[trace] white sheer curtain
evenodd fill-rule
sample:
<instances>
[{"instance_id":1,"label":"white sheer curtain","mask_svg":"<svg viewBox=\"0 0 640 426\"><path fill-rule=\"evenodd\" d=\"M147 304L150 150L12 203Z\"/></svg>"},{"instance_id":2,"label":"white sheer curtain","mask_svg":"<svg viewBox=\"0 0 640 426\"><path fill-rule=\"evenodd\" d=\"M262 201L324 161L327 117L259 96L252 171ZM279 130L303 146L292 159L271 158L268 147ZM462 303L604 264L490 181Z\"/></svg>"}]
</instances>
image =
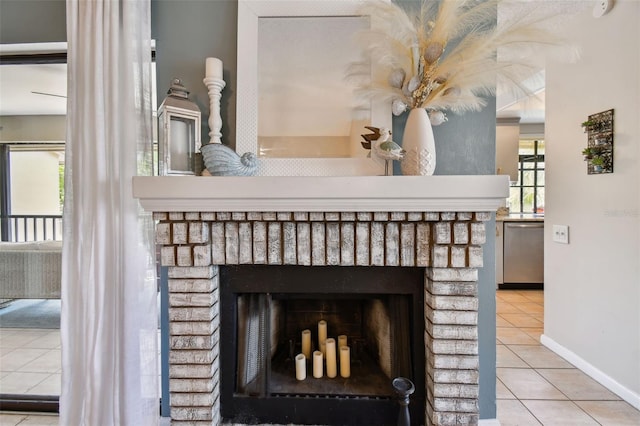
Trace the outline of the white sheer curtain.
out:
<instances>
[{"instance_id":1,"label":"white sheer curtain","mask_svg":"<svg viewBox=\"0 0 640 426\"><path fill-rule=\"evenodd\" d=\"M132 197L132 178L140 169L150 171L151 121L151 79L150 0L67 0L68 72L68 94L61 333L62 345L62 388L60 400L60 424L69 426L156 425L159 417L156 286L148 227L150 219L140 214L137 200Z\"/></svg>"}]
</instances>

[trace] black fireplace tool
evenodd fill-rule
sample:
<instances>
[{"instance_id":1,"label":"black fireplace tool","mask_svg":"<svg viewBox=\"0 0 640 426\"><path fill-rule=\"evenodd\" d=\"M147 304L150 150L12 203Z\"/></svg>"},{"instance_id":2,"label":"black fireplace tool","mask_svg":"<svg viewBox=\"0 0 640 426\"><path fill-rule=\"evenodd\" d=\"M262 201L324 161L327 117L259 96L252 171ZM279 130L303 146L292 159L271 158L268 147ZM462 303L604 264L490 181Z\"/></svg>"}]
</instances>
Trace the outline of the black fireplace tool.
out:
<instances>
[{"instance_id":1,"label":"black fireplace tool","mask_svg":"<svg viewBox=\"0 0 640 426\"><path fill-rule=\"evenodd\" d=\"M411 422L409 410L410 396L415 390L415 386L409 379L402 377L397 377L392 381L392 385L395 391L400 397L398 401L400 406L397 425L400 426L410 426Z\"/></svg>"}]
</instances>

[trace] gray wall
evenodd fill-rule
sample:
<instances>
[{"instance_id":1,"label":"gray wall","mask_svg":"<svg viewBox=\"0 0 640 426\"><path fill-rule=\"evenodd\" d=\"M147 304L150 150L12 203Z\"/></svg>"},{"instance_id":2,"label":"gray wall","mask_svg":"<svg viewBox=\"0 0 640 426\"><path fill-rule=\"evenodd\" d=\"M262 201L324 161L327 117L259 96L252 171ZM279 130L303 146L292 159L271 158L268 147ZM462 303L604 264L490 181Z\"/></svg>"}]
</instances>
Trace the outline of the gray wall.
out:
<instances>
[{"instance_id":1,"label":"gray wall","mask_svg":"<svg viewBox=\"0 0 640 426\"><path fill-rule=\"evenodd\" d=\"M458 116L449 113L447 122L434 128L434 136L436 140L436 152L437 164L435 173L444 175L457 174L475 174L482 175L495 173L495 150L496 112L494 97L481 112ZM496 418L496 379L495 375L496 357L496 301L495 297L496 285L495 262L495 219L486 223L487 241L483 248L484 258L484 267L479 270L479 321L480 381L480 397L479 401L481 418Z\"/></svg>"},{"instance_id":2,"label":"gray wall","mask_svg":"<svg viewBox=\"0 0 640 426\"><path fill-rule=\"evenodd\" d=\"M64 142L66 134L66 115L39 115L35 116L25 115L19 116L0 116L0 141L5 142L10 142L25 141L29 142L36 141L49 141Z\"/></svg>"},{"instance_id":3,"label":"gray wall","mask_svg":"<svg viewBox=\"0 0 640 426\"><path fill-rule=\"evenodd\" d=\"M236 95L237 0L152 0L152 36L156 41L156 60L158 104L162 102L173 78L180 78L190 93L190 99L198 105L202 113L202 143L209 142L208 132L209 102L208 91L203 82L205 74L205 62L207 57L216 57L222 60L226 85L222 92L221 106L222 128L222 142L235 148Z\"/></svg>"},{"instance_id":4,"label":"gray wall","mask_svg":"<svg viewBox=\"0 0 640 426\"><path fill-rule=\"evenodd\" d=\"M191 99L201 107L203 141L208 141L208 127L209 103L207 89L202 82L205 71L205 58L211 56L220 58L224 65L224 78L227 84L223 92L221 104L223 143L235 147L236 87L237 0L152 0L152 34L157 42L157 85L159 103L165 97L171 78L180 77L191 92ZM493 174L495 169L495 102L492 98L487 106L482 112L457 116L449 113L449 121L434 128L437 154L436 174ZM479 270L480 286L479 290L480 306L479 316L480 350L480 418L496 418L495 365L496 356L495 337L495 244L494 221L487 223L487 242L484 249L484 267ZM0 0L0 42L7 43L55 41L66 41L64 0L25 1L21 0ZM401 141L406 116L393 118L394 139Z\"/></svg>"},{"instance_id":5,"label":"gray wall","mask_svg":"<svg viewBox=\"0 0 640 426\"><path fill-rule=\"evenodd\" d=\"M0 44L48 42L66 42L66 0L0 0Z\"/></svg>"}]
</instances>

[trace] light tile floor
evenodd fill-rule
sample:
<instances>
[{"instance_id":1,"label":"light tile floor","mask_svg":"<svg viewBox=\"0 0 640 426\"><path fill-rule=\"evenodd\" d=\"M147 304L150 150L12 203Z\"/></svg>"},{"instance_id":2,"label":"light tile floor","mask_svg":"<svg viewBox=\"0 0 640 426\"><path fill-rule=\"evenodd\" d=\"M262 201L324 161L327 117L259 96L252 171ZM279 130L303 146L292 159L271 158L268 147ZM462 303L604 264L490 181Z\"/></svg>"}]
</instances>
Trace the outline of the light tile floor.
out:
<instances>
[{"instance_id":1,"label":"light tile floor","mask_svg":"<svg viewBox=\"0 0 640 426\"><path fill-rule=\"evenodd\" d=\"M24 413L0 412L0 426L18 426L16 425L25 426L57 426L59 423L58 415L54 414Z\"/></svg>"},{"instance_id":2,"label":"light tile floor","mask_svg":"<svg viewBox=\"0 0 640 426\"><path fill-rule=\"evenodd\" d=\"M640 425L640 412L553 352L540 344L540 336L543 332L543 320L544 302L543 291L531 290L497 290L497 415L502 426L516 425L520 426L539 425L551 426L592 425L617 426Z\"/></svg>"},{"instance_id":3,"label":"light tile floor","mask_svg":"<svg viewBox=\"0 0 640 426\"><path fill-rule=\"evenodd\" d=\"M53 329L0 328L0 393L17 394L60 395L61 368L60 330Z\"/></svg>"},{"instance_id":4,"label":"light tile floor","mask_svg":"<svg viewBox=\"0 0 640 426\"><path fill-rule=\"evenodd\" d=\"M615 426L640 425L640 412L539 343L543 328L544 292L532 290L497 290L497 396L498 418L502 426L516 425L520 426L539 425L551 426L592 425ZM0 329L0 393L60 394L60 343L59 330ZM15 426L58 425L57 415L0 412L0 426Z\"/></svg>"}]
</instances>

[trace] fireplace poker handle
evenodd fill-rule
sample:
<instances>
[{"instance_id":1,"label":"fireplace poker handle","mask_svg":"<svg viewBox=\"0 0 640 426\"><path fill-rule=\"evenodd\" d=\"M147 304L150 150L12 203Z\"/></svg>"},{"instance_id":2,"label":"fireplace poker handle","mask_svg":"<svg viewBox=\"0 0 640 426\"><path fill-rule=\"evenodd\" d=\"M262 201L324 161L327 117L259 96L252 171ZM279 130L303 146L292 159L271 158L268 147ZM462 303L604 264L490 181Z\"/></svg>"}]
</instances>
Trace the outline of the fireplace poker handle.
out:
<instances>
[{"instance_id":1,"label":"fireplace poker handle","mask_svg":"<svg viewBox=\"0 0 640 426\"><path fill-rule=\"evenodd\" d=\"M397 394L400 396L398 403L399 402L400 407L397 426L410 426L411 423L409 411L410 395L414 393L415 387L413 383L409 379L402 377L397 377L392 381L392 385Z\"/></svg>"}]
</instances>

